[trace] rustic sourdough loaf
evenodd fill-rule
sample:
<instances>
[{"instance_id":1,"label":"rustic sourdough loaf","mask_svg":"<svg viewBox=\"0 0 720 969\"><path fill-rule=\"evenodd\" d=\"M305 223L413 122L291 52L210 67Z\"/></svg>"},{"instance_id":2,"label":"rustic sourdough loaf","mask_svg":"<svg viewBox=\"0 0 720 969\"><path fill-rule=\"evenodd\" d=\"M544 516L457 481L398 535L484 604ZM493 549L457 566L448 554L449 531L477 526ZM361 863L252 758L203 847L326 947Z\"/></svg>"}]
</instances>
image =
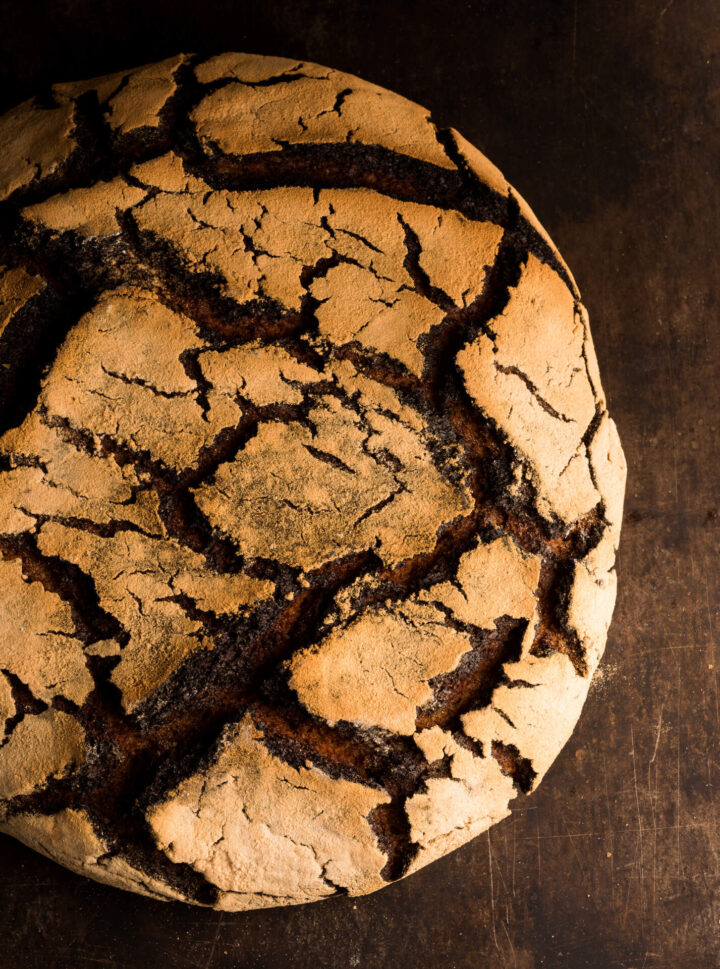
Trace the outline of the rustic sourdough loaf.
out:
<instances>
[{"instance_id":1,"label":"rustic sourdough loaf","mask_svg":"<svg viewBox=\"0 0 720 969\"><path fill-rule=\"evenodd\" d=\"M204 59L183 55L127 73L61 86L0 118L0 733L0 829L91 878L150 895L236 911L373 891L458 847L507 815L509 802L535 788L573 729L603 649L615 597L615 564L626 470L616 428L607 413L586 316L571 274L527 205L489 161L452 129L437 129L426 110L363 80L312 64L238 53Z\"/></svg>"}]
</instances>

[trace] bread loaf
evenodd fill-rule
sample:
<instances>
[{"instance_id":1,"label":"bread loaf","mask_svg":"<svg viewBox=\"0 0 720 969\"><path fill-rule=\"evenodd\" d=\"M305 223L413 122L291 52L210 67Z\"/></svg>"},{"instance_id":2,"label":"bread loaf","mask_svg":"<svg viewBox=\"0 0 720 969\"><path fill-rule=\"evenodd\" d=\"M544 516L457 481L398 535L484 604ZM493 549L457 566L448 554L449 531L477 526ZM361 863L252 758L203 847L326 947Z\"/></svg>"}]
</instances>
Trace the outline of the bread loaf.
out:
<instances>
[{"instance_id":1,"label":"bread loaf","mask_svg":"<svg viewBox=\"0 0 720 969\"><path fill-rule=\"evenodd\" d=\"M615 563L626 468L616 429L607 412L585 310L568 269L528 206L490 162L454 130L437 128L426 110L373 84L317 65L242 53L204 59L183 55L127 73L60 86L0 118L0 828L79 873L150 896L236 911L373 891L449 852L500 820L538 784L574 728L603 649L615 598Z\"/></svg>"}]
</instances>

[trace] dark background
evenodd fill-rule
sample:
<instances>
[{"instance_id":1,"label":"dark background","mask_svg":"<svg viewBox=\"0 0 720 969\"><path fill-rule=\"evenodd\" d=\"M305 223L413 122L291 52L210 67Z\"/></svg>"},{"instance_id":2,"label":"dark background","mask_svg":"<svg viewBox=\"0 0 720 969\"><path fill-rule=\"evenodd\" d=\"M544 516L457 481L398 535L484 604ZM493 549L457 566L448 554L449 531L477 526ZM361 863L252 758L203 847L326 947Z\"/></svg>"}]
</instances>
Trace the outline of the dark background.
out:
<instances>
[{"instance_id":1,"label":"dark background","mask_svg":"<svg viewBox=\"0 0 720 969\"><path fill-rule=\"evenodd\" d=\"M720 724L718 692L720 607L719 290L717 169L720 158L720 6L716 0L496 0L492 2L214 2L210 0L74 0L20 3L0 2L0 108L8 107L52 82L103 74L188 50L242 50L315 60L382 84L428 106L441 124L452 124L488 154L529 200L570 263L589 309L604 382L630 464L618 603L607 652L577 730L538 792L518 803L511 817L460 851L374 896L235 916L146 900L76 877L5 837L0 838L0 966L9 969L391 969L581 969L716 969L720 964Z\"/></svg>"}]
</instances>

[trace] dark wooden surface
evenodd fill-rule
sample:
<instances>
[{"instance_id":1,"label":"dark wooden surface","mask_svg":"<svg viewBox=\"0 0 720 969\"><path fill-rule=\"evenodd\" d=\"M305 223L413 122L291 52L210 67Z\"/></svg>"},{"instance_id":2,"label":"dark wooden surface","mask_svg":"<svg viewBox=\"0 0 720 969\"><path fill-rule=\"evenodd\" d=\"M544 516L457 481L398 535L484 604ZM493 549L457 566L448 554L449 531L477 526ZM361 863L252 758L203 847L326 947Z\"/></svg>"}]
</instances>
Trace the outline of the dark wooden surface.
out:
<instances>
[{"instance_id":1,"label":"dark wooden surface","mask_svg":"<svg viewBox=\"0 0 720 969\"><path fill-rule=\"evenodd\" d=\"M442 123L453 124L490 156L533 205L573 268L588 306L605 385L630 467L621 555L619 600L606 654L577 731L536 794L517 803L513 816L457 853L375 896L234 916L145 900L77 878L5 837L0 838L0 966L10 969L352 969L481 969L713 969L720 966L720 722L719 710L720 552L720 362L718 214L720 8L716 0L498 0L494 2L214 2L210 0L71 0L0 4L0 100L5 108L50 82L108 72L188 49L239 49L317 60L381 83L428 106Z\"/></svg>"}]
</instances>

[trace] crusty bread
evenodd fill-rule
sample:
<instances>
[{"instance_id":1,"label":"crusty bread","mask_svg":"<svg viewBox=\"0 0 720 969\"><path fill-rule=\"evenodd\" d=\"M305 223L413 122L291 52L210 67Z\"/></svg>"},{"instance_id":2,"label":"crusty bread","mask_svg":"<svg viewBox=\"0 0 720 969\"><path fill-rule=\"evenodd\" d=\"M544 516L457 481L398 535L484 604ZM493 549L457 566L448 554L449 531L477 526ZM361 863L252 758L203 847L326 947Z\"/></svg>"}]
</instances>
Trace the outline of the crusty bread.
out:
<instances>
[{"instance_id":1,"label":"crusty bread","mask_svg":"<svg viewBox=\"0 0 720 969\"><path fill-rule=\"evenodd\" d=\"M489 161L453 130L437 130L426 110L372 84L316 65L238 53L204 60L184 55L125 74L54 87L51 98L26 103L0 119L0 351L0 726L1 829L75 870L130 890L234 911L373 891L447 853L506 816L510 800L535 788L571 733L602 652L612 609L626 467L616 430L607 413L584 307L570 273L527 205Z\"/></svg>"}]
</instances>

